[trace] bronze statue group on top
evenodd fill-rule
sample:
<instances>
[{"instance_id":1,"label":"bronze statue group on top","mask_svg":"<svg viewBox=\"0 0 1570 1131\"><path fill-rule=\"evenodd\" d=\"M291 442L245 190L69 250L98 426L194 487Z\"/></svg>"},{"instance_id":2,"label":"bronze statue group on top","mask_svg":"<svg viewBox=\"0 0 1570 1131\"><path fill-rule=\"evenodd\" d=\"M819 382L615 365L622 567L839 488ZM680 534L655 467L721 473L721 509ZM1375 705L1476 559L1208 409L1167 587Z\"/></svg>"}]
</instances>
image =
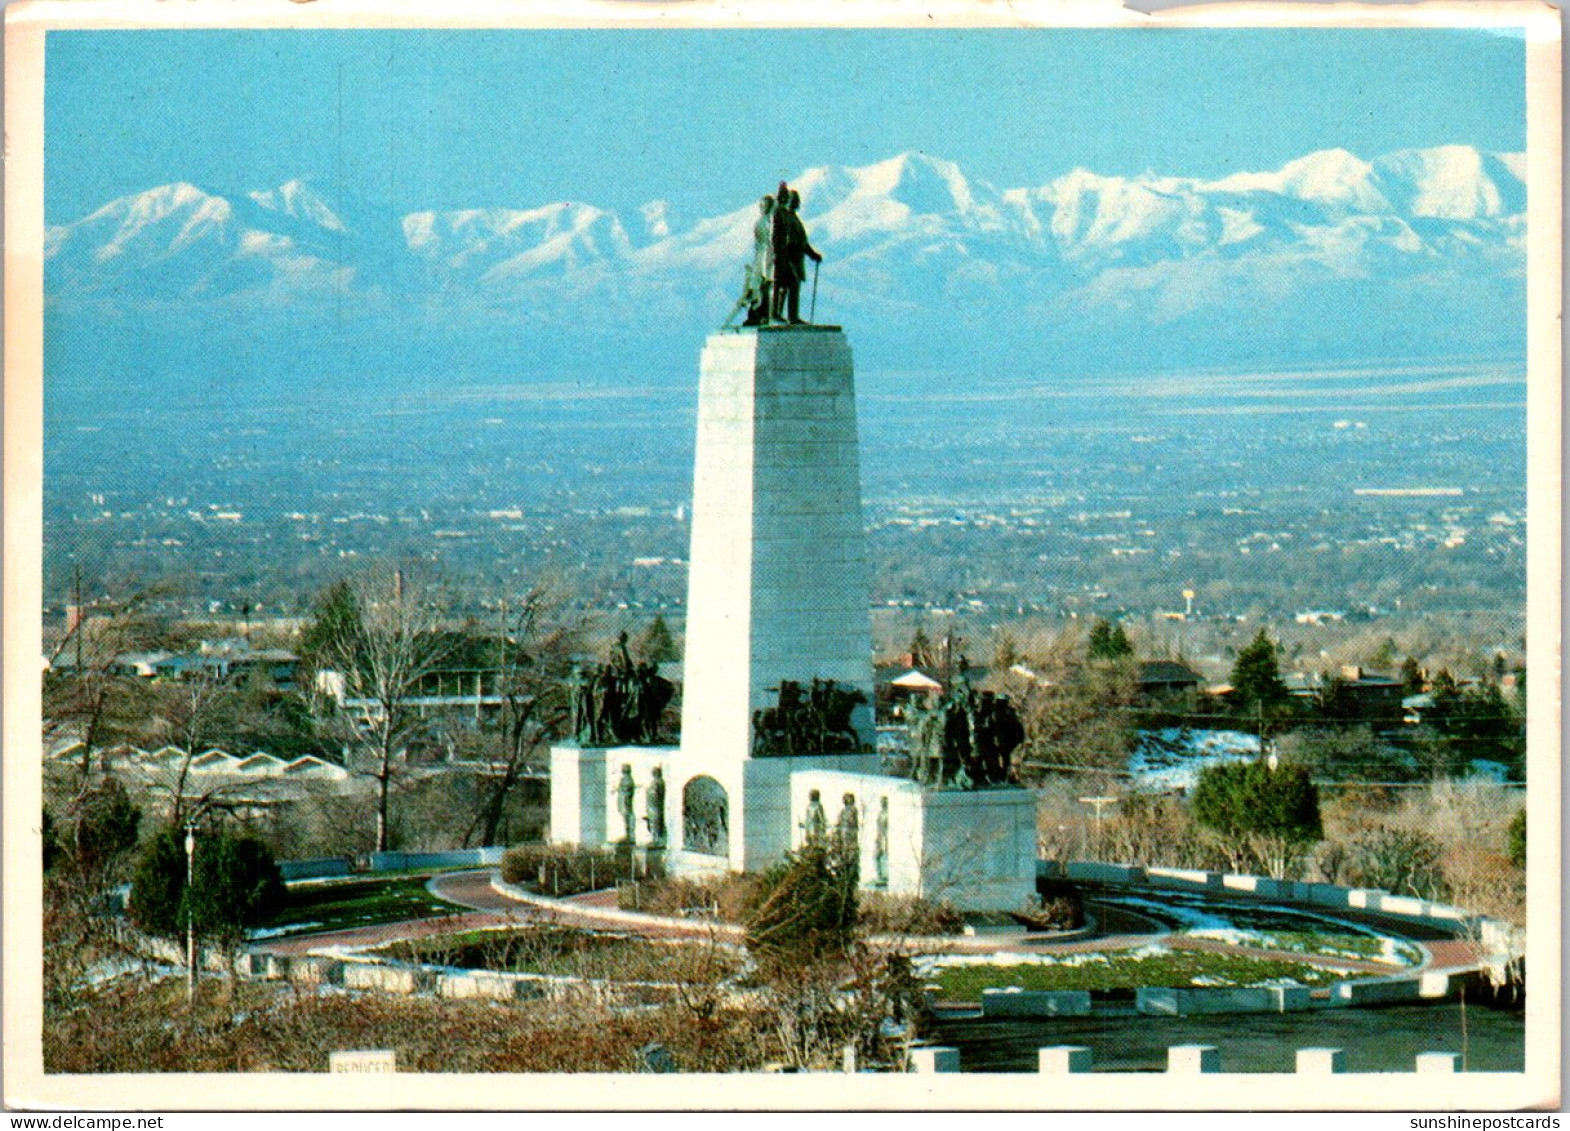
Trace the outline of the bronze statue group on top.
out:
<instances>
[{"instance_id":1,"label":"bronze statue group on top","mask_svg":"<svg viewBox=\"0 0 1570 1131\"><path fill-rule=\"evenodd\" d=\"M627 632L621 632L609 663L602 665L575 664L569 680L570 736L586 747L628 744L652 745L658 743L661 718L674 693L674 685L659 675L653 663L635 664L630 657Z\"/></svg>"},{"instance_id":2,"label":"bronze statue group on top","mask_svg":"<svg viewBox=\"0 0 1570 1131\"><path fill-rule=\"evenodd\" d=\"M799 216L800 194L781 181L775 194L763 196L759 203L759 217L754 227L753 255L746 267L743 293L724 325L729 326L739 312L746 311L744 326L765 326L774 323L805 325L809 322L800 318L800 291L805 278L805 262L809 258L818 264L824 258L809 242L805 227Z\"/></svg>"}]
</instances>

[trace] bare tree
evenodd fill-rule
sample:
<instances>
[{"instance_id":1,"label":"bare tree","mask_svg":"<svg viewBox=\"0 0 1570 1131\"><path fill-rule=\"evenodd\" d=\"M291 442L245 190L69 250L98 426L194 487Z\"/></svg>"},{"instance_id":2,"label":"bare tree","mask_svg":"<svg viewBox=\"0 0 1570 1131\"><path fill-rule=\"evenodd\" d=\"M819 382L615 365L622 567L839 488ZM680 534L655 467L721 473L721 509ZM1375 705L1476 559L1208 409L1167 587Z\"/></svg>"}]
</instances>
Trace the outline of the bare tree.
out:
<instances>
[{"instance_id":1,"label":"bare tree","mask_svg":"<svg viewBox=\"0 0 1570 1131\"><path fill-rule=\"evenodd\" d=\"M440 632L436 614L412 594L399 578L386 587L365 583L354 587L355 616L335 626L323 649L343 678L343 709L348 724L341 735L357 756L350 767L374 779L377 788L376 849L382 852L389 846L389 805L393 781L420 726L420 715L414 702L426 677L436 671L452 648L452 639Z\"/></svg>"},{"instance_id":2,"label":"bare tree","mask_svg":"<svg viewBox=\"0 0 1570 1131\"><path fill-rule=\"evenodd\" d=\"M84 787L93 777L95 755L100 749L127 735L141 715L145 690L139 678L119 673L117 664L126 653L154 648L167 642L167 627L149 614L148 605L164 593L160 588L144 588L119 598L109 598L97 603L91 616L80 615L47 658L51 668L44 679L42 720L45 743L71 739L80 743L80 781Z\"/></svg>"},{"instance_id":3,"label":"bare tree","mask_svg":"<svg viewBox=\"0 0 1570 1131\"><path fill-rule=\"evenodd\" d=\"M507 799L531 763L561 727L568 710L565 685L572 658L582 647L582 624L568 624L564 618L565 601L556 587L546 582L529 590L515 610L504 610L504 632L497 642L498 688L503 701L500 734L501 757L497 772L488 779L489 787L464 839L468 844L477 836L479 844L495 844Z\"/></svg>"},{"instance_id":4,"label":"bare tree","mask_svg":"<svg viewBox=\"0 0 1570 1131\"><path fill-rule=\"evenodd\" d=\"M184 752L171 791L170 811L172 825L182 825L186 817L187 785L191 762L209 742L217 728L219 718L234 696L234 689L211 670L205 669L159 690L157 707L159 730Z\"/></svg>"}]
</instances>

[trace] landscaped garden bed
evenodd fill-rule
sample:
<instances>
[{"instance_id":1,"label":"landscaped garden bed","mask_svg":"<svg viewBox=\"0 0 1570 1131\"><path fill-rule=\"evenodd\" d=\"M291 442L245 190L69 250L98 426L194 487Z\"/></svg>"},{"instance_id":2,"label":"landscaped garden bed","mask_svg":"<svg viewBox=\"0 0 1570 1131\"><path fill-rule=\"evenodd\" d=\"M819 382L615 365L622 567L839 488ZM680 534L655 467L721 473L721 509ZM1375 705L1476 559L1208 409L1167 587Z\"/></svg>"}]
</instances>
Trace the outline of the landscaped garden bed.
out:
<instances>
[{"instance_id":1,"label":"landscaped garden bed","mask_svg":"<svg viewBox=\"0 0 1570 1131\"><path fill-rule=\"evenodd\" d=\"M635 879L638 869L631 852L626 849L602 849L540 844L528 844L509 849L504 853L500 869L501 878L506 882L545 896L562 897L615 887L620 882Z\"/></svg>"},{"instance_id":2,"label":"landscaped garden bed","mask_svg":"<svg viewBox=\"0 0 1570 1131\"><path fill-rule=\"evenodd\" d=\"M1322 985L1345 978L1351 971L1283 960L1188 950L1152 945L1128 951L1092 952L1062 955L919 956L915 961L916 973L940 1001L979 1001L983 989L1015 987L1025 991L1085 990L1090 991L1130 990L1145 987L1179 988L1213 986Z\"/></svg>"},{"instance_id":3,"label":"landscaped garden bed","mask_svg":"<svg viewBox=\"0 0 1570 1131\"><path fill-rule=\"evenodd\" d=\"M621 909L674 917L703 918L744 926L757 902L759 877L750 873L731 873L723 875L696 877L661 877L620 884L617 903ZM960 935L968 919L946 903L863 890L857 896L857 926L868 935L941 936ZM1005 912L1002 918L1017 926L1018 918Z\"/></svg>"},{"instance_id":4,"label":"landscaped garden bed","mask_svg":"<svg viewBox=\"0 0 1570 1131\"><path fill-rule=\"evenodd\" d=\"M618 981L671 982L695 979L716 980L739 974L743 964L740 952L706 941L670 942L550 925L503 930L471 931L396 942L377 949L375 954L398 961L472 969Z\"/></svg>"},{"instance_id":5,"label":"landscaped garden bed","mask_svg":"<svg viewBox=\"0 0 1570 1131\"><path fill-rule=\"evenodd\" d=\"M1405 966L1420 965L1423 953L1414 943L1372 928L1362 928L1345 920L1278 905L1223 901L1190 893L1165 891L1147 896L1099 895L1100 901L1136 911L1171 926L1182 936L1214 939L1250 949L1286 951L1331 958L1347 958Z\"/></svg>"}]
</instances>

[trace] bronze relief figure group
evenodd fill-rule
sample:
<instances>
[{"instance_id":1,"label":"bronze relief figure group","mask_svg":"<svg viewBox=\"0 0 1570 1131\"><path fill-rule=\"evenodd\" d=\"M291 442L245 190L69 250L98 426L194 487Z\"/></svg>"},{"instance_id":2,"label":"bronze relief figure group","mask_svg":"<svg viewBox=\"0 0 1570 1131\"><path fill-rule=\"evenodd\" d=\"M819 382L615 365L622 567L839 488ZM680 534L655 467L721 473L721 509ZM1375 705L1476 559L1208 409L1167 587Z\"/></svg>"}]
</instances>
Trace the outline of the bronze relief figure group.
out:
<instances>
[{"instance_id":1,"label":"bronze relief figure group","mask_svg":"<svg viewBox=\"0 0 1570 1131\"><path fill-rule=\"evenodd\" d=\"M731 316L746 310L745 326L763 326L775 323L803 326L807 322L800 317L800 291L806 276L806 259L821 263L823 256L810 244L805 227L799 216L800 194L782 181L774 194L763 196L759 203L759 217L754 226L753 256L747 265L744 292Z\"/></svg>"}]
</instances>

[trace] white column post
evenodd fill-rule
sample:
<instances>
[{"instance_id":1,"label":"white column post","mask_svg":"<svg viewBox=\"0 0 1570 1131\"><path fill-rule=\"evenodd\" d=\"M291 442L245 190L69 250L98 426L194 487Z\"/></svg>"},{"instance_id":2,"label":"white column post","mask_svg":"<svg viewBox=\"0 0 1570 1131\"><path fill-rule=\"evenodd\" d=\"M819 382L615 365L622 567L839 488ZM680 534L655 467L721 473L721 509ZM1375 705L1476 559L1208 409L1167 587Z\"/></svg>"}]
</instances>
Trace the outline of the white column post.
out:
<instances>
[{"instance_id":1,"label":"white column post","mask_svg":"<svg viewBox=\"0 0 1570 1131\"><path fill-rule=\"evenodd\" d=\"M912 1070L917 1073L957 1073L961 1071L959 1053L958 1049L945 1046L925 1046L912 1048L909 1053Z\"/></svg>"},{"instance_id":2,"label":"white column post","mask_svg":"<svg viewBox=\"0 0 1570 1131\"><path fill-rule=\"evenodd\" d=\"M1188 1074L1208 1074L1221 1072L1219 1049L1214 1046L1196 1045L1169 1046L1167 1071L1171 1073Z\"/></svg>"},{"instance_id":3,"label":"white column post","mask_svg":"<svg viewBox=\"0 0 1570 1131\"><path fill-rule=\"evenodd\" d=\"M1038 1072L1048 1074L1070 1074L1089 1073L1093 1071L1093 1051L1086 1046L1046 1046L1038 1050Z\"/></svg>"},{"instance_id":4,"label":"white column post","mask_svg":"<svg viewBox=\"0 0 1570 1131\"><path fill-rule=\"evenodd\" d=\"M1422 1074L1454 1074L1460 1071L1460 1057L1457 1053L1442 1051L1431 1051L1417 1054L1415 1061L1415 1072Z\"/></svg>"},{"instance_id":5,"label":"white column post","mask_svg":"<svg viewBox=\"0 0 1570 1131\"><path fill-rule=\"evenodd\" d=\"M1296 1072L1304 1075L1337 1074L1346 1073L1344 1050L1335 1048L1301 1048L1296 1052Z\"/></svg>"}]
</instances>

